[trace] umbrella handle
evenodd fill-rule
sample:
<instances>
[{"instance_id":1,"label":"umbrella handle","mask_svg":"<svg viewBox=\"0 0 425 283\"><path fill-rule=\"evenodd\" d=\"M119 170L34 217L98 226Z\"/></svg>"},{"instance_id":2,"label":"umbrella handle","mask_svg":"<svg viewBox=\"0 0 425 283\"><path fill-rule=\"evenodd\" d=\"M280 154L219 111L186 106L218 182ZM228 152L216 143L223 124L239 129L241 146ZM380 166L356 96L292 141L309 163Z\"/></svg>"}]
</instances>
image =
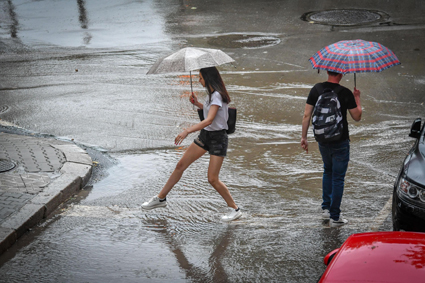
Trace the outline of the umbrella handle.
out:
<instances>
[{"instance_id":1,"label":"umbrella handle","mask_svg":"<svg viewBox=\"0 0 425 283\"><path fill-rule=\"evenodd\" d=\"M356 87L356 73L354 73L354 79L355 89Z\"/></svg>"},{"instance_id":2,"label":"umbrella handle","mask_svg":"<svg viewBox=\"0 0 425 283\"><path fill-rule=\"evenodd\" d=\"M190 73L190 78L191 92L192 96L194 94L193 91L192 83L192 79L191 70ZM195 110L195 106L196 105L192 104L193 108L192 106L193 110Z\"/></svg>"},{"instance_id":3,"label":"umbrella handle","mask_svg":"<svg viewBox=\"0 0 425 283\"><path fill-rule=\"evenodd\" d=\"M191 70L190 72L190 77L191 91L192 95L193 93L192 80Z\"/></svg>"}]
</instances>

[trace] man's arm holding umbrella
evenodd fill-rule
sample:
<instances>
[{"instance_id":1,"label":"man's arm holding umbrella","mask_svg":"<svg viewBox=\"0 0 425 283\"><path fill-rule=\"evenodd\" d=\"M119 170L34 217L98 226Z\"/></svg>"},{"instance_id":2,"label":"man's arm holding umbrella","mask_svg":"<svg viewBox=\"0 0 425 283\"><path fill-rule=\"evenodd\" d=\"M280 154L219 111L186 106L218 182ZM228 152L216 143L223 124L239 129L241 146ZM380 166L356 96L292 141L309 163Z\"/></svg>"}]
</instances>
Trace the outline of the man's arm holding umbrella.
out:
<instances>
[{"instance_id":1,"label":"man's arm holding umbrella","mask_svg":"<svg viewBox=\"0 0 425 283\"><path fill-rule=\"evenodd\" d=\"M355 121L361 121L362 111L360 99L360 91L356 88L354 88L354 92L353 93L357 106L356 108L350 109L349 108L349 112L351 116Z\"/></svg>"}]
</instances>

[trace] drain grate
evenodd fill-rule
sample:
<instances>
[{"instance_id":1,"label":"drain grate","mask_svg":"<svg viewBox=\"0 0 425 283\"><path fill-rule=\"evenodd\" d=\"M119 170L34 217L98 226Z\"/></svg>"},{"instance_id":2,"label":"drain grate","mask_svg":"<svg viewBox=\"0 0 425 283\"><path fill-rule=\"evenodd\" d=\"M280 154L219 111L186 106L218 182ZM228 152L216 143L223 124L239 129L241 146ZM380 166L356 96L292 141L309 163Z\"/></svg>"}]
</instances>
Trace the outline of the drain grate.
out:
<instances>
[{"instance_id":1,"label":"drain grate","mask_svg":"<svg viewBox=\"0 0 425 283\"><path fill-rule=\"evenodd\" d=\"M1 159L0 160L0 172L5 172L13 169L14 167L15 169L16 164L13 162L9 160Z\"/></svg>"},{"instance_id":2,"label":"drain grate","mask_svg":"<svg viewBox=\"0 0 425 283\"><path fill-rule=\"evenodd\" d=\"M304 14L300 19L313 23L326 25L339 26L347 26L364 25L378 22L382 22L388 20L389 16L385 13L378 11L355 9L336 9L334 10L329 10L310 12Z\"/></svg>"}]
</instances>

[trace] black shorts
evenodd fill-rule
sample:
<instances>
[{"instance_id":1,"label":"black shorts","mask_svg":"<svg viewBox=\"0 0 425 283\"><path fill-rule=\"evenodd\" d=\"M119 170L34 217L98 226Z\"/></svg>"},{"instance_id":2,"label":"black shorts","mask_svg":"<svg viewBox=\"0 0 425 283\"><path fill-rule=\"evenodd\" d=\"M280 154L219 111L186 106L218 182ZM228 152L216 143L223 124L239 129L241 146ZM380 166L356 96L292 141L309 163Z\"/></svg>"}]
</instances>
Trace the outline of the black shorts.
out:
<instances>
[{"instance_id":1,"label":"black shorts","mask_svg":"<svg viewBox=\"0 0 425 283\"><path fill-rule=\"evenodd\" d=\"M194 141L194 143L205 150L209 152L210 155L222 156L226 156L227 152L228 142L228 136L226 130L214 131L207 131L202 129L198 137Z\"/></svg>"}]
</instances>

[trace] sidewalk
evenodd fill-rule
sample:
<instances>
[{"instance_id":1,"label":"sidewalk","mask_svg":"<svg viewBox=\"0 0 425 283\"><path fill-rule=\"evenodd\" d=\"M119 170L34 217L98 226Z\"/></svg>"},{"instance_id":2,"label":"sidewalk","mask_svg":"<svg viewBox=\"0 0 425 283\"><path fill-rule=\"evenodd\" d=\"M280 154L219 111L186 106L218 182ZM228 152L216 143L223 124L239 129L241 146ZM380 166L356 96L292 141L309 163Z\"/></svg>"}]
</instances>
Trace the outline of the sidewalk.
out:
<instances>
[{"instance_id":1,"label":"sidewalk","mask_svg":"<svg viewBox=\"0 0 425 283\"><path fill-rule=\"evenodd\" d=\"M27 230L37 224L52 212L62 203L78 191L83 188L90 178L92 170L92 160L86 152L74 144L50 138L46 138L29 134L23 130L21 134L16 134L16 127L0 120L0 255L14 244Z\"/></svg>"}]
</instances>

